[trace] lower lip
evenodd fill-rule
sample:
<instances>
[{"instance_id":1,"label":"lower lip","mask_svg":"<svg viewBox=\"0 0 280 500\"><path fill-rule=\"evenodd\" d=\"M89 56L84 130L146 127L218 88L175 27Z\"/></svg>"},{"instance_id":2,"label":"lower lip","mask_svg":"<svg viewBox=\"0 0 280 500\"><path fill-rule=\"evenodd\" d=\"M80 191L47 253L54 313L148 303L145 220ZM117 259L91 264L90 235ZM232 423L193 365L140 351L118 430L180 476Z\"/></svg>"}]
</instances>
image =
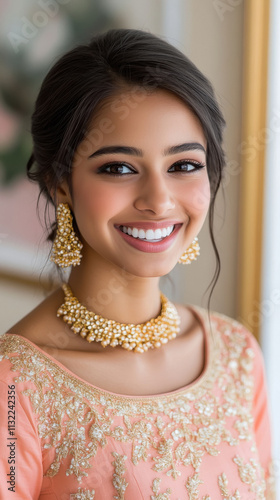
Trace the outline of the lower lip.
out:
<instances>
[{"instance_id":1,"label":"lower lip","mask_svg":"<svg viewBox=\"0 0 280 500\"><path fill-rule=\"evenodd\" d=\"M125 241L133 247L143 252L152 253L156 253L161 252L169 248L172 244L176 237L178 232L182 225L176 225L172 233L161 241L152 243L136 238L134 238L123 232L117 226L116 228Z\"/></svg>"}]
</instances>

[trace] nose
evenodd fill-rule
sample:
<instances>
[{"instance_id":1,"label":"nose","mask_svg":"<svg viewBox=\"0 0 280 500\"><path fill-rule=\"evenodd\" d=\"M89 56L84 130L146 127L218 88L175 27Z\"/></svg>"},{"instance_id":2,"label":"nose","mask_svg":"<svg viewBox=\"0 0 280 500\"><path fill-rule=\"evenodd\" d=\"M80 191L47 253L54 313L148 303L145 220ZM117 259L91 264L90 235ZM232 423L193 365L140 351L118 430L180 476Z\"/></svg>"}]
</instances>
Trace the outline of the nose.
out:
<instances>
[{"instance_id":1,"label":"nose","mask_svg":"<svg viewBox=\"0 0 280 500\"><path fill-rule=\"evenodd\" d=\"M175 202L171 191L167 184L167 180L166 180L159 176L155 175L146 178L143 182L141 186L139 186L139 190L138 194L134 203L135 208L140 211L145 211L161 216L165 215L169 211L175 208Z\"/></svg>"}]
</instances>

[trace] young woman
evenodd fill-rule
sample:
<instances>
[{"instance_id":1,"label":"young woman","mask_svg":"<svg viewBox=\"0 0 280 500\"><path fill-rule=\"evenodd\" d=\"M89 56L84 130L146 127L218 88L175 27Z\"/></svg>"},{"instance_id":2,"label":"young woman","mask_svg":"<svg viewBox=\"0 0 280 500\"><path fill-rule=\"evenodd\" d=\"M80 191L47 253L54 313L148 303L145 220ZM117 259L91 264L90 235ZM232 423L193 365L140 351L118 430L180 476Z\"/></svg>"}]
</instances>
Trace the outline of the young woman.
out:
<instances>
[{"instance_id":1,"label":"young woman","mask_svg":"<svg viewBox=\"0 0 280 500\"><path fill-rule=\"evenodd\" d=\"M70 279L1 338L1 498L66 500L153 499L261 499L273 497L270 474L270 432L262 354L252 334L232 319L191 306L173 304L159 291L159 278L168 273L179 262L189 263L199 255L197 236L210 209L210 233L219 264L212 228L214 204L224 165L222 134L224 122L209 82L191 62L175 48L151 34L133 30L114 30L96 37L87 45L79 46L62 57L46 76L39 94L32 120L33 152L28 165L28 176L39 183L41 191L56 208L56 220L50 238L54 240L51 259L60 267L71 267Z\"/></svg>"}]
</instances>

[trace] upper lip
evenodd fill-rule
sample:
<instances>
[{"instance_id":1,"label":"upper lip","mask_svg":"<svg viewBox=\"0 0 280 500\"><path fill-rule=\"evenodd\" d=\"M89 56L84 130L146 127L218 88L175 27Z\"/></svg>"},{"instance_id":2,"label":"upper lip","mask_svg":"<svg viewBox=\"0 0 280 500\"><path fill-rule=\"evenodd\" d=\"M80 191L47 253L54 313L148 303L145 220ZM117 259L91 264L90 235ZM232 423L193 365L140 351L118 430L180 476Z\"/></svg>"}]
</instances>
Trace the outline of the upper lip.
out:
<instances>
[{"instance_id":1,"label":"upper lip","mask_svg":"<svg viewBox=\"0 0 280 500\"><path fill-rule=\"evenodd\" d=\"M137 221L139 222L128 222L120 224L116 224L116 227L124 226L127 227L132 227L142 229L152 229L154 230L168 227L174 225L178 225L178 224L182 225L184 223L172 220L168 221L154 222L144 222Z\"/></svg>"}]
</instances>

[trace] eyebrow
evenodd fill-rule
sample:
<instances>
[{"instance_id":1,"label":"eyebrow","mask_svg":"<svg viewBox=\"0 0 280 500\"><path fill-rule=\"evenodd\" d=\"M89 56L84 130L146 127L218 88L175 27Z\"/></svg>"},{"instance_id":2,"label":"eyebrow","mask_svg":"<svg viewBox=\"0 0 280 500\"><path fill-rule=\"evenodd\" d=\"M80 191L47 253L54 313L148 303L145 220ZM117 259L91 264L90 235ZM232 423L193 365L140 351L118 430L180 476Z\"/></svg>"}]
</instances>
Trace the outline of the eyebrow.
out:
<instances>
[{"instance_id":1,"label":"eyebrow","mask_svg":"<svg viewBox=\"0 0 280 500\"><path fill-rule=\"evenodd\" d=\"M106 146L97 150L88 157L88 159L99 156L107 154L123 154L141 157L143 156L143 151L140 149L128 146L114 145L116 146ZM166 156L175 154L187 151L191 151L196 150L203 151L206 155L206 151L202 144L195 142L191 142L189 143L185 143L178 145L173 146L168 148L164 150L163 154Z\"/></svg>"}]
</instances>

